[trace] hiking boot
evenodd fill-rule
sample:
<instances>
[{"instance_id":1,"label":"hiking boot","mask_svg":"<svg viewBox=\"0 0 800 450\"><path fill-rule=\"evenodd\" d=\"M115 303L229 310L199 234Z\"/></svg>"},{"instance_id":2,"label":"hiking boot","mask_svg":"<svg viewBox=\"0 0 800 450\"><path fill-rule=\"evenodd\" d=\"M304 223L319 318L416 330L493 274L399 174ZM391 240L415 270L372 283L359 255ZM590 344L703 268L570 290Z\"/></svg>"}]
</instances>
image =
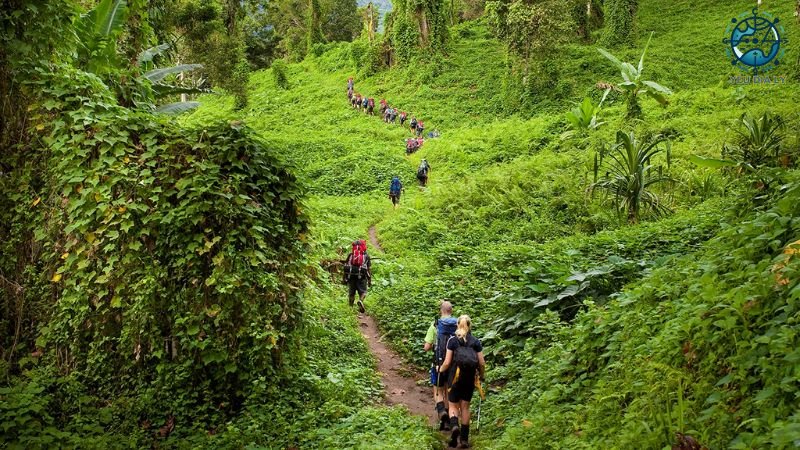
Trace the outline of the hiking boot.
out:
<instances>
[{"instance_id":1,"label":"hiking boot","mask_svg":"<svg viewBox=\"0 0 800 450\"><path fill-rule=\"evenodd\" d=\"M449 446L455 448L458 444L458 439L460 435L460 431L458 423L458 419L455 417L451 417L450 421L451 431L451 437L449 442Z\"/></svg>"},{"instance_id":2,"label":"hiking boot","mask_svg":"<svg viewBox=\"0 0 800 450\"><path fill-rule=\"evenodd\" d=\"M357 303L358 304L358 308L360 312L360 313L364 314L366 311L363 303L360 299Z\"/></svg>"},{"instance_id":3,"label":"hiking boot","mask_svg":"<svg viewBox=\"0 0 800 450\"><path fill-rule=\"evenodd\" d=\"M440 426L439 430L442 431L450 431L450 427L449 418L448 418L446 413L445 413L440 416Z\"/></svg>"}]
</instances>

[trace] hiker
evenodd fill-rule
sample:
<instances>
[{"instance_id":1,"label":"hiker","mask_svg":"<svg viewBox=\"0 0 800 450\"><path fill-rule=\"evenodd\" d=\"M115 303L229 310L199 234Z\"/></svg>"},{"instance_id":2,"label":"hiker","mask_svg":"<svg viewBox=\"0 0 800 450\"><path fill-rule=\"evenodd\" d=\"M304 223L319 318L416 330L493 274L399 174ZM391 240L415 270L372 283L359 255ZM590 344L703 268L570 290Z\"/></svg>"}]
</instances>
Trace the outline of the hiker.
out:
<instances>
[{"instance_id":1,"label":"hiker","mask_svg":"<svg viewBox=\"0 0 800 450\"><path fill-rule=\"evenodd\" d=\"M416 140L417 139L409 138L407 139L406 140L406 154L409 155L415 152L418 148L418 144Z\"/></svg>"},{"instance_id":2,"label":"hiker","mask_svg":"<svg viewBox=\"0 0 800 450\"><path fill-rule=\"evenodd\" d=\"M421 186L423 187L427 185L429 170L430 172L431 168L426 159L422 159L417 171L417 178L419 181Z\"/></svg>"},{"instance_id":3,"label":"hiker","mask_svg":"<svg viewBox=\"0 0 800 450\"><path fill-rule=\"evenodd\" d=\"M354 81L352 77L351 77L348 79L347 86L348 91L354 89Z\"/></svg>"},{"instance_id":4,"label":"hiker","mask_svg":"<svg viewBox=\"0 0 800 450\"><path fill-rule=\"evenodd\" d=\"M457 328L457 320L452 316L452 304L448 301L443 301L440 306L440 317L433 322L428 329L424 341L424 351L433 351L433 361L431 369L431 381L437 416L440 422L440 431L449 430L450 426L448 413L447 384L449 377L448 370L440 373L440 369L445 360L448 340L454 336Z\"/></svg>"},{"instance_id":5,"label":"hiker","mask_svg":"<svg viewBox=\"0 0 800 450\"><path fill-rule=\"evenodd\" d=\"M458 318L458 323L455 335L447 341L447 350L444 362L440 368L440 376L449 370L448 389L448 395L451 433L450 446L455 447L457 443L460 448L469 448L470 412L470 405L476 385L485 380L485 362L481 342L471 334L471 321L468 315L463 315Z\"/></svg>"},{"instance_id":6,"label":"hiker","mask_svg":"<svg viewBox=\"0 0 800 450\"><path fill-rule=\"evenodd\" d=\"M368 98L366 97L365 96L362 100L362 107L364 112L367 113L368 103Z\"/></svg>"},{"instance_id":7,"label":"hiker","mask_svg":"<svg viewBox=\"0 0 800 450\"><path fill-rule=\"evenodd\" d=\"M422 121L418 121L417 125L416 130L417 137L421 137L424 131L424 124Z\"/></svg>"},{"instance_id":8,"label":"hiker","mask_svg":"<svg viewBox=\"0 0 800 450\"><path fill-rule=\"evenodd\" d=\"M379 110L381 115L383 116L388 106L388 105L385 99L381 99L380 102L380 106Z\"/></svg>"},{"instance_id":9,"label":"hiker","mask_svg":"<svg viewBox=\"0 0 800 450\"><path fill-rule=\"evenodd\" d=\"M371 98L371 96L368 100L367 111L369 115L374 115L374 111L375 103L374 98Z\"/></svg>"},{"instance_id":10,"label":"hiker","mask_svg":"<svg viewBox=\"0 0 800 450\"><path fill-rule=\"evenodd\" d=\"M348 99L351 103L354 95L354 91L352 88L348 88L347 93Z\"/></svg>"},{"instance_id":11,"label":"hiker","mask_svg":"<svg viewBox=\"0 0 800 450\"><path fill-rule=\"evenodd\" d=\"M396 120L398 113L397 109L395 108L394 107L391 111L389 119L391 124L396 124Z\"/></svg>"},{"instance_id":12,"label":"hiker","mask_svg":"<svg viewBox=\"0 0 800 450\"><path fill-rule=\"evenodd\" d=\"M412 134L414 134L416 130L417 126L417 119L413 115L410 121L410 127Z\"/></svg>"},{"instance_id":13,"label":"hiker","mask_svg":"<svg viewBox=\"0 0 800 450\"><path fill-rule=\"evenodd\" d=\"M395 209L398 206L400 199L401 194L404 190L401 180L398 176L394 176L390 185L389 196Z\"/></svg>"},{"instance_id":14,"label":"hiker","mask_svg":"<svg viewBox=\"0 0 800 450\"><path fill-rule=\"evenodd\" d=\"M356 108L361 96L359 96L361 95L356 93L353 98L352 103L353 108Z\"/></svg>"},{"instance_id":15,"label":"hiker","mask_svg":"<svg viewBox=\"0 0 800 450\"><path fill-rule=\"evenodd\" d=\"M403 127L407 117L407 116L406 112L402 111L401 111L399 115L400 121L400 126Z\"/></svg>"},{"instance_id":16,"label":"hiker","mask_svg":"<svg viewBox=\"0 0 800 450\"><path fill-rule=\"evenodd\" d=\"M343 282L348 285L349 291L348 295L349 301L349 305L353 307L356 291L359 296L357 304L360 312L365 314L365 308L363 302L367 292L367 287L372 285L371 260L367 252L366 240L358 240L353 242L352 246L352 250L344 262Z\"/></svg>"},{"instance_id":17,"label":"hiker","mask_svg":"<svg viewBox=\"0 0 800 450\"><path fill-rule=\"evenodd\" d=\"M384 122L388 123L389 122L389 118L391 114L392 110L392 108L391 106L387 106L386 110L385 110L383 118Z\"/></svg>"}]
</instances>

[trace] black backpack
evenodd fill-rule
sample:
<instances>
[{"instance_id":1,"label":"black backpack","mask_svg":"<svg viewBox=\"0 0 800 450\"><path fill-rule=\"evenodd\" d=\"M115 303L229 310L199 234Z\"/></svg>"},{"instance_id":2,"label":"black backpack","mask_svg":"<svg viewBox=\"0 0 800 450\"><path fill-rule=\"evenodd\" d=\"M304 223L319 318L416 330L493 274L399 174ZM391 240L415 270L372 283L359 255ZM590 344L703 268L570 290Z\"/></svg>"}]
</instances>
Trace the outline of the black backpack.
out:
<instances>
[{"instance_id":1,"label":"black backpack","mask_svg":"<svg viewBox=\"0 0 800 450\"><path fill-rule=\"evenodd\" d=\"M461 369L461 371L478 369L478 358L477 353L472 345L468 345L469 339L468 335L466 341L455 337L458 341L459 345L454 352L453 358L455 366Z\"/></svg>"}]
</instances>

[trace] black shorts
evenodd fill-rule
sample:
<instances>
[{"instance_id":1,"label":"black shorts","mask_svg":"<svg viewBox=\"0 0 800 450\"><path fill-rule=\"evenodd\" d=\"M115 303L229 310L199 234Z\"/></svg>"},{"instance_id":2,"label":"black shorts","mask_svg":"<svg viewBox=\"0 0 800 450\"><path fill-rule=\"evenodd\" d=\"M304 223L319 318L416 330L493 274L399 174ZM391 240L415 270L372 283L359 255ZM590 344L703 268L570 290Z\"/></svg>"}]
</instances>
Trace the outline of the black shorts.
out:
<instances>
[{"instance_id":1,"label":"black shorts","mask_svg":"<svg viewBox=\"0 0 800 450\"><path fill-rule=\"evenodd\" d=\"M365 295L367 292L367 277L365 276L357 277L359 276L353 276L348 278L349 297L353 297L357 292L361 295Z\"/></svg>"},{"instance_id":2,"label":"black shorts","mask_svg":"<svg viewBox=\"0 0 800 450\"><path fill-rule=\"evenodd\" d=\"M463 401L470 402L473 396L475 388L475 373L460 374L459 379L454 382L450 380L448 391L448 402L456 402Z\"/></svg>"},{"instance_id":3,"label":"black shorts","mask_svg":"<svg viewBox=\"0 0 800 450\"><path fill-rule=\"evenodd\" d=\"M390 194L390 198L393 204L395 205L399 203L400 199L400 194Z\"/></svg>"}]
</instances>

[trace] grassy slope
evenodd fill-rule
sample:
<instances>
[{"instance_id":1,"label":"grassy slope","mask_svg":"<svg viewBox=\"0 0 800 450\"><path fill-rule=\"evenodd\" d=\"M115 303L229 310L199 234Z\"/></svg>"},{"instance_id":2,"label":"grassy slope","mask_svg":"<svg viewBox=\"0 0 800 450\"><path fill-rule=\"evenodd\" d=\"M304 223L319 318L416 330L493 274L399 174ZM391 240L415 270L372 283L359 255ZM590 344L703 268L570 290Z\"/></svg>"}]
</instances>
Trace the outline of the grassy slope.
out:
<instances>
[{"instance_id":1,"label":"grassy slope","mask_svg":"<svg viewBox=\"0 0 800 450\"><path fill-rule=\"evenodd\" d=\"M610 139L615 128L635 128L640 131L668 131L674 138L674 173L681 181L674 199L677 216L665 222L622 228L601 202L588 200L584 191L590 175L590 154L582 143L560 141L567 102L554 102L529 118L499 117L504 60L502 48L479 23L458 26L447 57L357 80L357 90L392 102L424 119L428 130L440 129L443 138L428 141L418 154L404 158L402 140L408 133L348 109L344 100L344 81L354 73L345 44L289 69L290 90L277 89L268 70L253 75L251 107L240 116L296 164L314 194L309 203L315 223L313 232L320 258L336 258L338 250L375 223L387 255L375 264L379 282L367 302L398 349L419 363L425 363L418 344L439 299L454 299L458 310L474 315L478 335L509 311L500 296L519 272L544 256L581 269L614 253L633 259L691 252L714 231L723 201L712 202L693 213L699 202L689 195L691 175L701 172L686 160L693 153L716 155L729 134L727 125L744 111L771 109L785 115L793 114L800 95L799 86L751 86L738 90L726 84L733 73L719 45L727 20L750 7L752 2L683 1L669 2L642 1L639 15L641 49L649 30L657 32L645 65L650 77L677 91L666 110L645 100L645 123L623 123L621 101L611 103L602 114L609 124L597 137ZM599 80L616 80L616 74L592 47L575 46L552 63L559 65L577 100ZM490 409L487 422L511 424L486 431L505 446L525 442L526 408L518 407ZM398 173L408 185L401 210L392 211L384 194L391 176ZM228 99L209 99L190 121L214 115L233 117ZM434 167L429 190L412 188L414 167L425 156ZM553 432L552 443L604 443L580 432L566 441L561 432ZM514 395L528 390L513 385L498 398L514 405ZM494 377L520 376L511 365L496 370ZM638 58L639 49L620 51L629 61ZM774 11L782 18L792 17L788 5ZM575 428L567 423L542 423L543 427ZM786 61L796 60L797 50L790 48ZM800 33L787 23L790 39ZM528 373L528 384L539 379Z\"/></svg>"}]
</instances>

